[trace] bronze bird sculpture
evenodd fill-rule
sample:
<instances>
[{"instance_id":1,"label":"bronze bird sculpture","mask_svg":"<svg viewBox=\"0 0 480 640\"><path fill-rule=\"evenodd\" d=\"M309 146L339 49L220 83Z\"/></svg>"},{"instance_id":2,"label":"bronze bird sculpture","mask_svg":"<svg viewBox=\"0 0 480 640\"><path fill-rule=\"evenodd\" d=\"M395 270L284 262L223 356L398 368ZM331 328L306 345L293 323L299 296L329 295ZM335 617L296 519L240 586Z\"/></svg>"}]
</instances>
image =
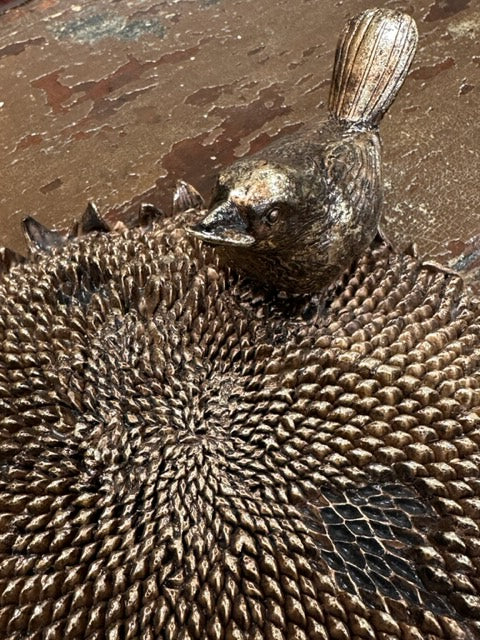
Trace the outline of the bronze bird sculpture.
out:
<instances>
[{"instance_id":1,"label":"bronze bird sculpture","mask_svg":"<svg viewBox=\"0 0 480 640\"><path fill-rule=\"evenodd\" d=\"M258 281L291 292L319 292L334 281L370 245L378 229L381 199L381 166L378 124L400 89L416 49L417 31L414 20L406 14L397 11L371 10L359 15L348 23L338 44L329 99L329 119L313 129L281 139L251 157L237 161L219 175L208 214L191 228L191 233L209 243L217 245L222 257Z\"/></svg>"},{"instance_id":2,"label":"bronze bird sculpture","mask_svg":"<svg viewBox=\"0 0 480 640\"><path fill-rule=\"evenodd\" d=\"M27 259L3 249L0 283L0 635L3 640L362 640L474 640L480 638L480 301L464 288L461 277L425 265L415 257L397 254L379 239L322 295L291 295L258 287L221 263L216 251L184 231L200 216L196 210L179 211L170 217L145 204L135 228L111 230L91 205L70 235L48 230L30 217L23 224L31 248ZM195 192L182 184L176 196L177 210L198 202Z\"/></svg>"}]
</instances>

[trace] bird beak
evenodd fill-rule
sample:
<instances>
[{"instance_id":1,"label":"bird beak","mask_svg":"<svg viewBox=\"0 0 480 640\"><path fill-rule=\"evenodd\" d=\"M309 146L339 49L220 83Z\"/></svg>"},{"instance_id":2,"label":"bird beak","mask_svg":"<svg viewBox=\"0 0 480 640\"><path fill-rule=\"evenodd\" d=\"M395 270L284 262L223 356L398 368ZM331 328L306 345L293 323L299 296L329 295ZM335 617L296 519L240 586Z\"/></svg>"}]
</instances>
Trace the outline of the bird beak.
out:
<instances>
[{"instance_id":1,"label":"bird beak","mask_svg":"<svg viewBox=\"0 0 480 640\"><path fill-rule=\"evenodd\" d=\"M234 203L228 201L219 205L209 212L203 220L187 229L190 234L208 243L219 245L235 246L240 247L247 247L255 244L255 238L251 235L247 233L247 227L238 210Z\"/></svg>"}]
</instances>

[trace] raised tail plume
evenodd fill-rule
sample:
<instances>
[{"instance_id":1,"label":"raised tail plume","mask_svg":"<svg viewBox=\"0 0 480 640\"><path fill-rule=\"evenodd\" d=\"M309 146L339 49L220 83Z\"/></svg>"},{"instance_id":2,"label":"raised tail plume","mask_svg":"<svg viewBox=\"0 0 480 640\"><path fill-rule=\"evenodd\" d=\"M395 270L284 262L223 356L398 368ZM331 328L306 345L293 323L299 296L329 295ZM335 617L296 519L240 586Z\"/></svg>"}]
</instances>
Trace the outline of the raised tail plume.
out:
<instances>
[{"instance_id":1,"label":"raised tail plume","mask_svg":"<svg viewBox=\"0 0 480 640\"><path fill-rule=\"evenodd\" d=\"M329 100L329 108L331 115L348 125L359 125L370 126L378 124L390 106L402 85L415 53L418 37L415 21L408 15L400 11L385 9L372 9L363 12L349 21L338 43Z\"/></svg>"}]
</instances>

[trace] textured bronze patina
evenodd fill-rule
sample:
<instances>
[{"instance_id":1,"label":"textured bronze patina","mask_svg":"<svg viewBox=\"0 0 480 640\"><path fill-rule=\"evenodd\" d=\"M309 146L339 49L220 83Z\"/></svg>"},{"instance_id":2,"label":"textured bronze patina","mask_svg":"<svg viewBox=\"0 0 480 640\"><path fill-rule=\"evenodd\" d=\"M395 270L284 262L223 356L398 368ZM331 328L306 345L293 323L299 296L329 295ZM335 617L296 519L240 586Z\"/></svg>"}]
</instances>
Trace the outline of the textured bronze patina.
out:
<instances>
[{"instance_id":1,"label":"textured bronze patina","mask_svg":"<svg viewBox=\"0 0 480 640\"><path fill-rule=\"evenodd\" d=\"M352 638L473 639L479 637L480 461L480 303L464 293L461 278L423 266L413 257L395 255L383 244L369 251L325 298L262 293L218 264L217 256L183 231L197 215L191 212L158 221L159 213L144 206L141 218L150 225L118 233L105 231L90 209L81 225L89 235L66 239L26 223L33 250L28 262L12 265L0 285L0 412L0 637L10 640L131 638L348 639Z\"/></svg>"},{"instance_id":2,"label":"textured bronze patina","mask_svg":"<svg viewBox=\"0 0 480 640\"><path fill-rule=\"evenodd\" d=\"M200 202L198 194L182 183L176 193L174 216L168 217L149 204L142 207L137 228L111 230L92 205L68 236L46 229L30 217L23 223L31 251L27 260L9 250L2 251L0 291L0 631L1 640L157 639L320 640L474 640L480 638L480 301L464 290L461 278L395 252L378 240L325 295L289 295L263 290L221 265L215 252L184 232L200 215L183 208Z\"/></svg>"},{"instance_id":3,"label":"textured bronze patina","mask_svg":"<svg viewBox=\"0 0 480 640\"><path fill-rule=\"evenodd\" d=\"M268 286L297 293L320 292L332 283L370 244L378 229L381 201L380 144L378 125L400 88L413 58L417 42L417 30L414 20L405 13L384 9L374 9L363 12L348 23L338 44L329 101L330 118L314 128L281 139L250 158L238 161L219 175L207 216L191 229L192 233L206 242L218 245L219 254L236 267Z\"/></svg>"}]
</instances>

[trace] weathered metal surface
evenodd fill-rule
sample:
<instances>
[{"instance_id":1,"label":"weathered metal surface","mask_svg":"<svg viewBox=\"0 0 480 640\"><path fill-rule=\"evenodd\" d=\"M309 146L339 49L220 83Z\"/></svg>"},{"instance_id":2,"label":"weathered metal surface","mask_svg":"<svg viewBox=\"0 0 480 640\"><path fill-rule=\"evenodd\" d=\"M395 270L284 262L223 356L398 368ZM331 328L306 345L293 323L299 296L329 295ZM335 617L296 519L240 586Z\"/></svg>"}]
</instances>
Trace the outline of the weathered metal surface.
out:
<instances>
[{"instance_id":1,"label":"weathered metal surface","mask_svg":"<svg viewBox=\"0 0 480 640\"><path fill-rule=\"evenodd\" d=\"M91 206L76 229L87 236L70 241L30 220L24 224L33 249L28 262L4 274L0 291L2 352L1 527L0 636L7 639L150 638L323 638L381 637L474 640L480 632L479 563L479 415L478 358L480 334L478 301L463 291L461 280L383 246L367 251L354 272L324 298L292 299L259 292L220 267L213 253L186 236L185 228L194 222L191 212L157 225L146 224L157 213L150 207L142 211L146 226L112 234ZM87 191L103 184L105 205L133 186L126 172L156 153L146 133L136 149L128 129L132 109L158 89L149 85L169 54L162 50L139 60L138 53L103 76L72 61L45 73L39 60L28 85L58 128L33 128L5 165L20 173L18 185L6 174L5 189L23 184L21 196L46 203L62 195L64 208L42 212L55 220L72 213ZM181 162L206 185L212 172L201 155L223 139L225 159L298 124L286 98L290 84L249 86L250 79L232 84L232 96L219 94L217 106L205 106L208 128L223 108L217 128L188 137L200 104L180 102L186 130L159 156L165 171L154 186L141 187L159 201ZM54 26L66 39L74 33L79 47L114 30L127 49L145 23L113 18ZM462 255L464 239L451 245L461 268L474 263L475 239L470 230L471 254ZM15 42L18 57L34 46L47 48L47 37L30 33L30 44ZM19 124L26 111L13 105L21 90L12 82L9 111ZM168 38L161 24L152 20L150 37ZM242 112L237 91L242 83L251 94ZM449 8L445 2L432 6L426 20ZM269 88L276 92L270 106L258 96ZM16 254L4 252L5 269L18 260ZM180 133L174 108L169 136ZM82 166L69 146L87 153ZM477 220L464 211L463 226ZM405 224L400 218L394 229L403 232ZM185 187L176 204L188 198ZM134 196L122 206L126 215ZM46 12L56 6L37 3Z\"/></svg>"},{"instance_id":2,"label":"weathered metal surface","mask_svg":"<svg viewBox=\"0 0 480 640\"><path fill-rule=\"evenodd\" d=\"M190 211L151 225L111 233L91 209L79 223L80 238L68 240L29 223L31 258L2 276L0 286L0 635L3 640L476 640L480 635L480 387L479 383L480 301L465 293L460 277L440 271L380 244L365 253L351 273L322 297L265 293L220 266L216 254L185 233L199 214Z\"/></svg>"},{"instance_id":3,"label":"weathered metal surface","mask_svg":"<svg viewBox=\"0 0 480 640\"><path fill-rule=\"evenodd\" d=\"M94 200L112 216L127 216L142 198L167 207L175 179L184 177L208 194L214 172L237 157L256 150L283 133L294 131L324 115L336 35L346 18L369 5L363 0L314 1L224 0L179 1L127 0L106 4L95 0L68 5L57 0L35 0L2 15L0 26L0 109L2 242L16 248L22 247L19 219L34 212L43 223L64 226L84 208L85 200ZM480 66L479 44L480 10L476 3L463 0L421 0L417 2L377 1L377 6L402 7L416 17L420 33L420 48L403 92L381 126L384 144L386 204L384 210L388 234L401 243L416 242L421 250L465 271L479 272L480 213L478 175L480 160L480 128L478 121Z\"/></svg>"}]
</instances>

